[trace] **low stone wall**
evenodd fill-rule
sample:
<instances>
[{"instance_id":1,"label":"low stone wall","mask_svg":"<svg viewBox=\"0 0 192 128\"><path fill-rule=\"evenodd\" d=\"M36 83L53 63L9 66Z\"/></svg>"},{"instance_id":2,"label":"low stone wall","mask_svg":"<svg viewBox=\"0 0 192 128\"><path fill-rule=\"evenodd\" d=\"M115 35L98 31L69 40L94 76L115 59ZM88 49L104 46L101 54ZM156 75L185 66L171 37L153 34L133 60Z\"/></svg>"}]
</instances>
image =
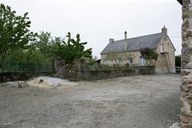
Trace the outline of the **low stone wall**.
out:
<instances>
[{"instance_id":1,"label":"low stone wall","mask_svg":"<svg viewBox=\"0 0 192 128\"><path fill-rule=\"evenodd\" d=\"M132 67L125 69L119 69L107 70L103 70L87 71L74 71L74 70L70 72L66 73L65 72L64 78L70 80L74 81L75 79L75 81L82 80L94 80L107 79L117 77L127 76L140 75L150 75L155 74L155 67L140 67L136 66L138 67Z\"/></svg>"},{"instance_id":2,"label":"low stone wall","mask_svg":"<svg viewBox=\"0 0 192 128\"><path fill-rule=\"evenodd\" d=\"M140 75L150 75L155 74L155 68L153 67L140 67L136 66L138 67L131 67L124 69L120 69L102 70L94 70L90 71L86 70L71 70L62 74L63 75L58 77L66 79L73 81L86 80L94 80L107 79L117 77L127 76ZM3 72L5 73L0 73L0 83L6 82L9 81L27 80L33 77L42 76L53 76L53 73L51 72L38 73L22 72ZM59 76L54 76L57 77Z\"/></svg>"}]
</instances>

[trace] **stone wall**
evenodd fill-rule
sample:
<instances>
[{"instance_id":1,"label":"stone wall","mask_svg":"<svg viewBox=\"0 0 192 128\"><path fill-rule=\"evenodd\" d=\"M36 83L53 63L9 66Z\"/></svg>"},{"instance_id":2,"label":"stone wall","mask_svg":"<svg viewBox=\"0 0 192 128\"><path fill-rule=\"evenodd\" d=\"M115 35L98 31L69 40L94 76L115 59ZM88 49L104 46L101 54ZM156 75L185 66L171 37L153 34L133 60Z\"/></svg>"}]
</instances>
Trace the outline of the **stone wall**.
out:
<instances>
[{"instance_id":1,"label":"stone wall","mask_svg":"<svg viewBox=\"0 0 192 128\"><path fill-rule=\"evenodd\" d=\"M75 68L71 70L67 70L58 76L53 75L53 72L47 72L39 74L35 73L23 72L8 72L0 73L0 83L6 82L9 81L16 81L20 80L24 81L29 79L33 77L42 76L51 76L63 78L73 81L86 80L94 80L107 79L117 77L127 76L140 75L150 75L155 74L155 67L149 66L151 67L140 67L136 66L138 67L131 67L123 69L119 69L103 70L96 70L88 71L87 68L83 68L79 70Z\"/></svg>"},{"instance_id":2,"label":"stone wall","mask_svg":"<svg viewBox=\"0 0 192 128\"><path fill-rule=\"evenodd\" d=\"M131 52L125 52L117 53L105 54L101 55L101 64L104 65L108 65L110 66L118 64L121 65L127 65L125 64L134 65L139 65L139 66L141 65L140 58L141 55L139 51L135 51ZM132 59L132 63L131 63L129 59ZM117 59L118 57L119 61Z\"/></svg>"},{"instance_id":3,"label":"stone wall","mask_svg":"<svg viewBox=\"0 0 192 128\"><path fill-rule=\"evenodd\" d=\"M181 128L192 128L192 0L183 0L183 5L182 9L183 15L182 36L182 54L181 59L182 57L181 64L182 64L181 77L182 82L181 89L181 104L182 102L181 111Z\"/></svg>"},{"instance_id":4,"label":"stone wall","mask_svg":"<svg viewBox=\"0 0 192 128\"><path fill-rule=\"evenodd\" d=\"M117 77L127 76L140 75L150 75L155 74L155 67L152 66L148 67L140 66L142 67L136 66L138 67L132 67L124 69L120 69L106 70L95 70L91 71L83 70L80 71L76 70L72 70L69 72L65 73L64 78L70 80L94 80L107 79Z\"/></svg>"}]
</instances>

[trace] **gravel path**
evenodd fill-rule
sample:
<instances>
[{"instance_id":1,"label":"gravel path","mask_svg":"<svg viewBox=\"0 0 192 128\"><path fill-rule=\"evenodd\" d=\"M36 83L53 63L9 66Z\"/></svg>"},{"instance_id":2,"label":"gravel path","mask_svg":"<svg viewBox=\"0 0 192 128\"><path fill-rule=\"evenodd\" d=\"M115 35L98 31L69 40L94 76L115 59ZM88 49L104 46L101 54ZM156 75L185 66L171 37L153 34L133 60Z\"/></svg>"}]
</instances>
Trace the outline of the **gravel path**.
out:
<instances>
[{"instance_id":1,"label":"gravel path","mask_svg":"<svg viewBox=\"0 0 192 128\"><path fill-rule=\"evenodd\" d=\"M0 128L167 128L174 122L179 121L179 95L180 75L157 75L155 76L136 76L126 77L104 80L88 82L78 82L78 85L74 85L56 88L55 89L39 88L32 87L22 88L12 88L0 87Z\"/></svg>"}]
</instances>

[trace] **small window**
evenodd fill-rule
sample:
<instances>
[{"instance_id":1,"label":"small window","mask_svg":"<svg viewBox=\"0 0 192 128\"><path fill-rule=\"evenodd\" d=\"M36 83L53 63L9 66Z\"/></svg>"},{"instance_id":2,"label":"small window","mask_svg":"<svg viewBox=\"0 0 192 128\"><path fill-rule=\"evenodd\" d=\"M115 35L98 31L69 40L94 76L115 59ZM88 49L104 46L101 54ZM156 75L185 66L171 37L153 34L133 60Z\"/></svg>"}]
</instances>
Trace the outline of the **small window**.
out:
<instances>
[{"instance_id":1,"label":"small window","mask_svg":"<svg viewBox=\"0 0 192 128\"><path fill-rule=\"evenodd\" d=\"M141 66L144 66L144 59L141 55L140 57L140 62Z\"/></svg>"},{"instance_id":2,"label":"small window","mask_svg":"<svg viewBox=\"0 0 192 128\"><path fill-rule=\"evenodd\" d=\"M133 58L128 58L128 63L131 64L133 63Z\"/></svg>"},{"instance_id":3,"label":"small window","mask_svg":"<svg viewBox=\"0 0 192 128\"><path fill-rule=\"evenodd\" d=\"M164 46L165 45L161 44L160 51L162 53L164 53Z\"/></svg>"}]
</instances>

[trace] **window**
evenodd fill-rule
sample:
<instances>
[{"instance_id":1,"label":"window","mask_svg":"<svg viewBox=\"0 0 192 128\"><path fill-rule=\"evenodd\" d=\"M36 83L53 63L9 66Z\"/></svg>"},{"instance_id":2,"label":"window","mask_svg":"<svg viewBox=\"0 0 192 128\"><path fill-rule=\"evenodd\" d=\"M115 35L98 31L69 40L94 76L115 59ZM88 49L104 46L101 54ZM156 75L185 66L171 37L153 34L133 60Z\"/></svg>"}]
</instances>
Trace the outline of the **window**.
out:
<instances>
[{"instance_id":1,"label":"window","mask_svg":"<svg viewBox=\"0 0 192 128\"><path fill-rule=\"evenodd\" d=\"M140 62L141 66L144 66L144 59L141 55L140 57Z\"/></svg>"},{"instance_id":2,"label":"window","mask_svg":"<svg viewBox=\"0 0 192 128\"><path fill-rule=\"evenodd\" d=\"M161 44L160 51L162 53L164 53L164 46L165 45Z\"/></svg>"},{"instance_id":3,"label":"window","mask_svg":"<svg viewBox=\"0 0 192 128\"><path fill-rule=\"evenodd\" d=\"M133 58L128 58L128 64L132 64L133 62Z\"/></svg>"}]
</instances>

